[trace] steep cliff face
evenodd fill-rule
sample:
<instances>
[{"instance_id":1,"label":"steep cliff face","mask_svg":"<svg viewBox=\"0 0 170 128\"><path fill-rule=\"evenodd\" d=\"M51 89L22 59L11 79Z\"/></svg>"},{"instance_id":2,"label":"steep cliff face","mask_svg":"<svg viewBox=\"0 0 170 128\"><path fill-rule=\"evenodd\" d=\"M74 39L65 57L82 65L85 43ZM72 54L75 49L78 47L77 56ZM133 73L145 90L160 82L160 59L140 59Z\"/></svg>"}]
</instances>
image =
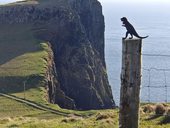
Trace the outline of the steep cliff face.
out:
<instances>
[{"instance_id":1,"label":"steep cliff face","mask_svg":"<svg viewBox=\"0 0 170 128\"><path fill-rule=\"evenodd\" d=\"M48 96L48 100L50 103L54 103L55 105L56 101L60 106L65 108L76 109L76 107L74 102L75 101L65 95L63 91L60 88L60 84L57 79L56 67L55 66L54 59L54 55L52 50L51 47L50 43L48 44L49 48L48 53L48 58L47 63L48 61L47 69L45 77L46 88Z\"/></svg>"},{"instance_id":2,"label":"steep cliff face","mask_svg":"<svg viewBox=\"0 0 170 128\"><path fill-rule=\"evenodd\" d=\"M82 23L84 27L89 40L94 49L97 50L100 55L100 57L102 60L104 65L105 65L104 52L104 33L105 29L104 22L104 17L102 13L102 7L100 3L96 0L72 0L70 1L72 8L73 8L77 11L79 16L80 16L81 23Z\"/></svg>"},{"instance_id":3,"label":"steep cliff face","mask_svg":"<svg viewBox=\"0 0 170 128\"><path fill-rule=\"evenodd\" d=\"M93 109L110 108L114 106L113 98L110 86L108 81L105 64L104 53L104 19L102 13L102 9L100 3L96 0L49 0L44 2L39 1L39 4L23 4L12 6L0 8L0 17L1 15L0 23L11 24L31 24L32 28L31 28L36 38L50 42L53 51L54 57L54 62L55 63L51 62L46 75L47 77L47 84L49 95L49 101L58 104L62 107L66 108L89 109Z\"/></svg>"}]
</instances>

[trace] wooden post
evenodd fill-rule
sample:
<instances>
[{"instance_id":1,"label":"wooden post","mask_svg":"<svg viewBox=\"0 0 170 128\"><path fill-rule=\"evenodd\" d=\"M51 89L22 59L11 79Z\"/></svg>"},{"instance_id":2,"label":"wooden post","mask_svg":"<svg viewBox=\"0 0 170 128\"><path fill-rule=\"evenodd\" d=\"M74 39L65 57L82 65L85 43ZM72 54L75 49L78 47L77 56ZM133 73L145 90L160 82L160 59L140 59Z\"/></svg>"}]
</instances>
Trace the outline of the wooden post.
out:
<instances>
[{"instance_id":1,"label":"wooden post","mask_svg":"<svg viewBox=\"0 0 170 128\"><path fill-rule=\"evenodd\" d=\"M127 40L122 40L122 61L121 80L120 104L119 123L119 128L138 128L139 122L139 109L140 97L139 99L141 80L141 56L142 40L140 39L125 39Z\"/></svg>"}]
</instances>

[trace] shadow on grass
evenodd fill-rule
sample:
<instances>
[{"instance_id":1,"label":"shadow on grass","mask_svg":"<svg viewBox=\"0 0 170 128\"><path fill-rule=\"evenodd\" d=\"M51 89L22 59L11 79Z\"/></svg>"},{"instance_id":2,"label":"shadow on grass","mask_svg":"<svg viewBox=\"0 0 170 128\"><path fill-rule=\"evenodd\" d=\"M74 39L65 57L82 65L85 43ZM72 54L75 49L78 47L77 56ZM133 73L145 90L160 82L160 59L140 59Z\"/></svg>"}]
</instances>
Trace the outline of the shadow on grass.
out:
<instances>
[{"instance_id":1,"label":"shadow on grass","mask_svg":"<svg viewBox=\"0 0 170 128\"><path fill-rule=\"evenodd\" d=\"M145 120L148 121L156 119L162 116L163 115L151 115L150 117Z\"/></svg>"},{"instance_id":2,"label":"shadow on grass","mask_svg":"<svg viewBox=\"0 0 170 128\"><path fill-rule=\"evenodd\" d=\"M6 24L4 25L0 24L0 29L1 27L0 34L0 66L14 59L15 58L27 53L30 53L35 52L39 49L39 45L36 40L34 40L32 35L30 34L32 33L30 29L32 27L27 25L22 25L10 24L12 25Z\"/></svg>"},{"instance_id":3,"label":"shadow on grass","mask_svg":"<svg viewBox=\"0 0 170 128\"><path fill-rule=\"evenodd\" d=\"M11 76L9 78L9 76L7 77L0 77L0 92L6 93L11 94L9 93L14 93L23 92L24 90L28 90L32 88L39 87L41 83L44 79L44 77L42 76L36 75L32 75L28 77ZM25 82L25 86L24 84Z\"/></svg>"},{"instance_id":4,"label":"shadow on grass","mask_svg":"<svg viewBox=\"0 0 170 128\"><path fill-rule=\"evenodd\" d=\"M164 116L163 118L159 123L160 125L165 124L169 124L170 122L170 116Z\"/></svg>"}]
</instances>

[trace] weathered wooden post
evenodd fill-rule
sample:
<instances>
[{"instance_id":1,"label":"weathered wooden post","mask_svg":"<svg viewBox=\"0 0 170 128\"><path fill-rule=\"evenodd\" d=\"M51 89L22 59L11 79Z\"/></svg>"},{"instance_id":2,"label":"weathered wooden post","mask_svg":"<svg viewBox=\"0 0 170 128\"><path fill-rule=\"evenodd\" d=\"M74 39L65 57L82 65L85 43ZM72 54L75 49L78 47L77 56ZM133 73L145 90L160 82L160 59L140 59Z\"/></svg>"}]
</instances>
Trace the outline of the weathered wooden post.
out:
<instances>
[{"instance_id":1,"label":"weathered wooden post","mask_svg":"<svg viewBox=\"0 0 170 128\"><path fill-rule=\"evenodd\" d=\"M122 40L122 61L121 80L120 104L119 123L119 128L138 128L139 122L139 111L140 95L141 75L141 58L142 40L140 39L125 39L127 40Z\"/></svg>"}]
</instances>

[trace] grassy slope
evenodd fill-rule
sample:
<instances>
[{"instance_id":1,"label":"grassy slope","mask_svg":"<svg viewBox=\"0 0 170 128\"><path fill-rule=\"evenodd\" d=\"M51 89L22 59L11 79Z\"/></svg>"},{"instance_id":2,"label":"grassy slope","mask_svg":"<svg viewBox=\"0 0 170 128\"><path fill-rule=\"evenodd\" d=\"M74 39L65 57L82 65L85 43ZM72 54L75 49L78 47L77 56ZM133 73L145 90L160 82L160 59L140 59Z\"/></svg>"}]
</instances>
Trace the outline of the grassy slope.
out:
<instances>
[{"instance_id":1,"label":"grassy slope","mask_svg":"<svg viewBox=\"0 0 170 128\"><path fill-rule=\"evenodd\" d=\"M13 127L22 128L118 128L118 110L109 110L95 111L95 114L93 114L89 116L83 117L72 115L68 116L70 117L59 116L38 110L32 109L22 104L16 104L19 105L14 107L18 107L22 110L20 113L14 113L18 115L19 116L8 114L9 117L1 117L0 120L0 127L3 128L15 128ZM162 124L164 125L159 124L161 120L162 120L166 117L162 116L153 118L151 118L151 115L147 114L143 114L141 115L140 124L140 128L170 128L170 124ZM12 111L18 110L14 108Z\"/></svg>"},{"instance_id":2,"label":"grassy slope","mask_svg":"<svg viewBox=\"0 0 170 128\"><path fill-rule=\"evenodd\" d=\"M44 59L48 57L48 49L46 44L35 39L34 39L33 35L31 31L31 25L1 25L0 28L0 60L0 83L1 91L10 93L19 96L23 97L24 84L24 80L26 82L25 86L26 92L26 96L30 99L28 100L33 100L37 102L41 102L43 100L42 93L45 93L43 88L40 88L43 86L42 81L43 83L43 79L46 69L47 63Z\"/></svg>"}]
</instances>

